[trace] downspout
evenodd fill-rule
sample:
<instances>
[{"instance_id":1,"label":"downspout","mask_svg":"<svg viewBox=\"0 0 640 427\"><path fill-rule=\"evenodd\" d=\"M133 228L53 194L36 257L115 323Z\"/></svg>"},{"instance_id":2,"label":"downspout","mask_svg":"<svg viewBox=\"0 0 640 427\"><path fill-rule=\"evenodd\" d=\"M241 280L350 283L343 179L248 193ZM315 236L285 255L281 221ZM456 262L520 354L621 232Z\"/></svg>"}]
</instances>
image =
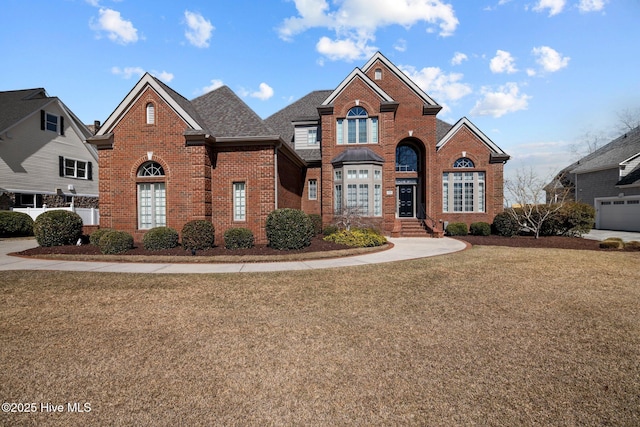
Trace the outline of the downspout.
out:
<instances>
[{"instance_id":1,"label":"downspout","mask_svg":"<svg viewBox=\"0 0 640 427\"><path fill-rule=\"evenodd\" d=\"M274 210L278 210L278 182L279 184L278 175L278 149L282 146L282 142L279 142L279 143L275 145L274 156L274 193L275 197L274 204Z\"/></svg>"}]
</instances>

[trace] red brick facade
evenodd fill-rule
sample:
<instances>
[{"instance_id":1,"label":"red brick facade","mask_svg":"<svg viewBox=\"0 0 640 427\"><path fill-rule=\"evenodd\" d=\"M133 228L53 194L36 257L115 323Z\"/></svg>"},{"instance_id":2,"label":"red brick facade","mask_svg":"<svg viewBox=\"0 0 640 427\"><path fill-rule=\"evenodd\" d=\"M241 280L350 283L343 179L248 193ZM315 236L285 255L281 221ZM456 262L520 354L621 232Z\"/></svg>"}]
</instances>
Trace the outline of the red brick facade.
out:
<instances>
[{"instance_id":1,"label":"red brick facade","mask_svg":"<svg viewBox=\"0 0 640 427\"><path fill-rule=\"evenodd\" d=\"M258 243L266 242L264 226L268 214L276 208L294 208L321 215L325 225L335 222L336 187L334 182L337 159L364 148L375 159L376 175L376 214L368 221L379 226L386 234L403 235L403 223L425 217L435 223L435 232L441 232L444 222L491 222L503 205L503 164L509 157L465 119L452 126L436 119L440 107L412 83L390 61L378 54L363 70L354 71L317 110L320 141L317 160L304 161L293 149L294 141L285 141L279 136L269 135L270 128L265 126L262 135L255 127L265 124L258 118L251 137L243 137L239 129L235 134L209 135L207 128L217 128L220 119L195 119L194 105L218 115L222 114L211 99L188 102L150 76L145 76L114 112L98 135L89 141L99 147L101 226L131 232L139 242L146 231L139 226L138 185L146 183L164 182L166 193L166 225L180 231L186 222L195 219L211 220L215 227L217 244L222 244L224 231L232 227L251 228ZM443 175L451 172L484 173L484 200L481 207L473 212L443 212ZM337 142L337 124L354 107L362 107L377 124L377 139L357 144ZM417 153L417 170L396 170L396 149L404 144ZM244 184L245 215L240 220L234 216L234 184ZM157 162L164 169L164 177L139 177L138 170L148 161ZM400 213L399 192L408 189L413 198L411 208ZM454 164L460 157L473 161L473 168L454 168ZM150 103L155 109L153 124L147 124L147 107ZM316 197L309 197L310 181L315 181ZM234 117L247 117L247 107L237 103L243 111Z\"/></svg>"}]
</instances>

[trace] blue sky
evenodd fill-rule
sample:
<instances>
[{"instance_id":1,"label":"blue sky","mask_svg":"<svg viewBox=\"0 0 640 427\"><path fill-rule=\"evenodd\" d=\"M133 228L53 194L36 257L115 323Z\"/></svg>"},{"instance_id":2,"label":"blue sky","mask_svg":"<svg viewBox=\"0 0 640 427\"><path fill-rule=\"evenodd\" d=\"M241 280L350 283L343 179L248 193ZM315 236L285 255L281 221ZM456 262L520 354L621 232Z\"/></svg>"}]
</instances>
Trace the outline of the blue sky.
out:
<instances>
[{"instance_id":1,"label":"blue sky","mask_svg":"<svg viewBox=\"0 0 640 427\"><path fill-rule=\"evenodd\" d=\"M146 70L152 73L190 100L224 83L264 118L311 91L334 88L356 67L361 66L378 50L401 68L444 108L438 117L452 124L465 115L512 157L505 170L507 177L528 166L546 178L575 159L585 139L616 137L621 131L619 115L632 112L640 115L640 0L313 0L229 1L39 0L3 0L0 13L4 17L0 32L5 61L0 69L0 91L44 86L50 96L58 96L83 122L104 121Z\"/></svg>"}]
</instances>

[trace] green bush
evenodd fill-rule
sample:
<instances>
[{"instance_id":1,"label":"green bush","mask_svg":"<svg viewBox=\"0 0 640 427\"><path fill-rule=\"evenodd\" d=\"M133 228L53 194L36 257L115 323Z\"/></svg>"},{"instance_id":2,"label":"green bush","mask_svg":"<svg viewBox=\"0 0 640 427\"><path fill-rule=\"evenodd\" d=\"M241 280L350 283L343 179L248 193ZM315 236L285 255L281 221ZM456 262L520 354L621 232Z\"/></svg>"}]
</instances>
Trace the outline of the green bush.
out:
<instances>
[{"instance_id":1,"label":"green bush","mask_svg":"<svg viewBox=\"0 0 640 427\"><path fill-rule=\"evenodd\" d=\"M466 223L459 222L455 222L447 225L446 230L445 230L447 235L452 236L466 236L468 233L468 229Z\"/></svg>"},{"instance_id":2,"label":"green bush","mask_svg":"<svg viewBox=\"0 0 640 427\"><path fill-rule=\"evenodd\" d=\"M485 222L475 222L470 225L470 226L469 230L471 235L478 236L489 236L491 233L491 225Z\"/></svg>"},{"instance_id":3,"label":"green bush","mask_svg":"<svg viewBox=\"0 0 640 427\"><path fill-rule=\"evenodd\" d=\"M103 235L109 232L114 230L110 228L100 228L92 233L89 237L89 242L90 244L95 246L99 246L99 242Z\"/></svg>"},{"instance_id":4,"label":"green bush","mask_svg":"<svg viewBox=\"0 0 640 427\"><path fill-rule=\"evenodd\" d=\"M493 234L499 235L500 236L511 237L515 236L519 234L520 227L516 220L514 219L510 209L496 215L491 226Z\"/></svg>"},{"instance_id":5,"label":"green bush","mask_svg":"<svg viewBox=\"0 0 640 427\"><path fill-rule=\"evenodd\" d=\"M80 216L73 212L62 210L53 210L42 213L38 216L34 223L34 234L39 245L44 247L59 246L71 244L75 244L82 235L83 222Z\"/></svg>"},{"instance_id":6,"label":"green bush","mask_svg":"<svg viewBox=\"0 0 640 427\"><path fill-rule=\"evenodd\" d=\"M599 247L603 249L623 249L625 245L622 239L618 238L608 238L599 243Z\"/></svg>"},{"instance_id":7,"label":"green bush","mask_svg":"<svg viewBox=\"0 0 640 427\"><path fill-rule=\"evenodd\" d=\"M322 225L322 219L321 215L317 214L309 214L309 218L310 218L313 224L315 235L323 234L322 233L323 230Z\"/></svg>"},{"instance_id":8,"label":"green bush","mask_svg":"<svg viewBox=\"0 0 640 427\"><path fill-rule=\"evenodd\" d=\"M332 225L328 225L323 228L322 233L324 236L328 236L335 233L339 231L339 230L338 226L334 225L330 224Z\"/></svg>"},{"instance_id":9,"label":"green bush","mask_svg":"<svg viewBox=\"0 0 640 427\"><path fill-rule=\"evenodd\" d=\"M233 250L238 249L248 249L254 247L254 236L251 230L244 228L232 228L225 231L224 236L224 240L225 248Z\"/></svg>"},{"instance_id":10,"label":"green bush","mask_svg":"<svg viewBox=\"0 0 640 427\"><path fill-rule=\"evenodd\" d=\"M324 240L353 247L371 247L380 246L386 243L387 239L375 230L371 229L351 228L351 230L342 230L325 237Z\"/></svg>"},{"instance_id":11,"label":"green bush","mask_svg":"<svg viewBox=\"0 0 640 427\"><path fill-rule=\"evenodd\" d=\"M133 248L133 239L132 235L123 231L119 231L110 229L104 229L105 231L100 237L97 244L102 254L119 254Z\"/></svg>"},{"instance_id":12,"label":"green bush","mask_svg":"<svg viewBox=\"0 0 640 427\"><path fill-rule=\"evenodd\" d=\"M291 250L300 249L309 246L314 235L314 227L312 221L307 214L299 210L288 208L282 208L271 212L267 217L266 226L266 234L269 246L275 249L282 250Z\"/></svg>"},{"instance_id":13,"label":"green bush","mask_svg":"<svg viewBox=\"0 0 640 427\"><path fill-rule=\"evenodd\" d=\"M584 203L573 202L567 203L559 210L557 220L559 224L557 234L572 236L581 236L589 232L593 227L595 223L595 209L590 205Z\"/></svg>"},{"instance_id":14,"label":"green bush","mask_svg":"<svg viewBox=\"0 0 640 427\"><path fill-rule=\"evenodd\" d=\"M628 251L640 251L640 241L629 241L624 244L624 249Z\"/></svg>"},{"instance_id":15,"label":"green bush","mask_svg":"<svg viewBox=\"0 0 640 427\"><path fill-rule=\"evenodd\" d=\"M10 211L0 211L0 236L5 237L32 236L33 234L34 221L28 214L20 212Z\"/></svg>"},{"instance_id":16,"label":"green bush","mask_svg":"<svg viewBox=\"0 0 640 427\"><path fill-rule=\"evenodd\" d=\"M179 236L177 231L169 227L155 227L146 232L143 238L143 245L145 249L153 251L170 249L175 248L178 244Z\"/></svg>"},{"instance_id":17,"label":"green bush","mask_svg":"<svg viewBox=\"0 0 640 427\"><path fill-rule=\"evenodd\" d=\"M215 228L211 222L204 220L192 220L185 224L182 230L182 246L188 250L203 250L213 248L215 240Z\"/></svg>"}]
</instances>

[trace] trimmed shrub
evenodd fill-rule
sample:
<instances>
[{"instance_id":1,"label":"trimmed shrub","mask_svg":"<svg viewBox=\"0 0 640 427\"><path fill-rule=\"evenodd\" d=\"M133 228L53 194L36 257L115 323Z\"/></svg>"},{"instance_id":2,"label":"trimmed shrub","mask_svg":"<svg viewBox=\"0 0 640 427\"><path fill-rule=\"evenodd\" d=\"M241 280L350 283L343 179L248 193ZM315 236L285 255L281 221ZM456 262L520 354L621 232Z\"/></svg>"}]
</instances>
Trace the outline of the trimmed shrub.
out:
<instances>
[{"instance_id":1,"label":"trimmed shrub","mask_svg":"<svg viewBox=\"0 0 640 427\"><path fill-rule=\"evenodd\" d=\"M321 234L323 230L322 225L322 219L321 215L317 214L309 214L309 218L311 219L314 229L315 235L317 235Z\"/></svg>"},{"instance_id":2,"label":"trimmed shrub","mask_svg":"<svg viewBox=\"0 0 640 427\"><path fill-rule=\"evenodd\" d=\"M100 228L92 233L89 237L89 242L90 244L95 246L99 246L99 242L103 235L109 232L114 230L110 228Z\"/></svg>"},{"instance_id":3,"label":"trimmed shrub","mask_svg":"<svg viewBox=\"0 0 640 427\"><path fill-rule=\"evenodd\" d=\"M34 223L34 234L39 245L45 247L68 245L75 244L82 235L83 222L80 216L73 212L62 210L52 210L43 213L38 216Z\"/></svg>"},{"instance_id":4,"label":"trimmed shrub","mask_svg":"<svg viewBox=\"0 0 640 427\"><path fill-rule=\"evenodd\" d=\"M314 227L312 222L308 215L299 210L288 208L282 208L271 212L268 216L266 223L266 234L269 246L275 249L282 250L291 250L300 249L309 246L314 235Z\"/></svg>"},{"instance_id":5,"label":"trimmed shrub","mask_svg":"<svg viewBox=\"0 0 640 427\"><path fill-rule=\"evenodd\" d=\"M640 251L640 241L629 241L624 244L624 249L627 251Z\"/></svg>"},{"instance_id":6,"label":"trimmed shrub","mask_svg":"<svg viewBox=\"0 0 640 427\"><path fill-rule=\"evenodd\" d=\"M214 246L215 238L215 228L211 222L204 220L194 220L186 223L182 230L182 246L188 250L203 250L211 248Z\"/></svg>"},{"instance_id":7,"label":"trimmed shrub","mask_svg":"<svg viewBox=\"0 0 640 427\"><path fill-rule=\"evenodd\" d=\"M470 225L470 226L469 230L471 235L478 236L489 236L491 233L491 225L485 222L475 222Z\"/></svg>"},{"instance_id":8,"label":"trimmed shrub","mask_svg":"<svg viewBox=\"0 0 640 427\"><path fill-rule=\"evenodd\" d=\"M351 230L342 230L325 237L323 240L354 247L371 247L380 246L386 243L387 239L375 230L371 229L352 228Z\"/></svg>"},{"instance_id":9,"label":"trimmed shrub","mask_svg":"<svg viewBox=\"0 0 640 427\"><path fill-rule=\"evenodd\" d=\"M156 227L149 230L143 237L143 245L145 249L153 251L170 249L175 248L178 244L179 236L177 231L169 227Z\"/></svg>"},{"instance_id":10,"label":"trimmed shrub","mask_svg":"<svg viewBox=\"0 0 640 427\"><path fill-rule=\"evenodd\" d=\"M224 236L224 240L225 248L230 250L241 249L248 249L254 247L254 236L251 230L244 228L232 228L225 231Z\"/></svg>"},{"instance_id":11,"label":"trimmed shrub","mask_svg":"<svg viewBox=\"0 0 640 427\"><path fill-rule=\"evenodd\" d=\"M624 244L623 240L619 238L608 238L599 243L599 247L603 249L623 249L625 245Z\"/></svg>"},{"instance_id":12,"label":"trimmed shrub","mask_svg":"<svg viewBox=\"0 0 640 427\"><path fill-rule=\"evenodd\" d=\"M565 203L558 213L558 234L573 236L581 236L589 232L593 227L595 223L595 209L590 205L583 203L574 202L570 203Z\"/></svg>"},{"instance_id":13,"label":"trimmed shrub","mask_svg":"<svg viewBox=\"0 0 640 427\"><path fill-rule=\"evenodd\" d=\"M102 254L119 254L133 248L133 236L130 234L123 231L119 231L110 229L104 229L105 231L100 237L97 244Z\"/></svg>"},{"instance_id":14,"label":"trimmed shrub","mask_svg":"<svg viewBox=\"0 0 640 427\"><path fill-rule=\"evenodd\" d=\"M500 236L511 237L516 236L519 232L520 227L516 221L513 217L511 213L505 210L505 211L498 214L494 217L493 223L491 228L493 233Z\"/></svg>"},{"instance_id":15,"label":"trimmed shrub","mask_svg":"<svg viewBox=\"0 0 640 427\"><path fill-rule=\"evenodd\" d=\"M10 211L0 211L0 236L5 237L32 236L33 234L34 221L28 214L20 212Z\"/></svg>"},{"instance_id":16,"label":"trimmed shrub","mask_svg":"<svg viewBox=\"0 0 640 427\"><path fill-rule=\"evenodd\" d=\"M328 236L335 233L339 231L339 228L335 225L328 225L323 228L322 233L324 236Z\"/></svg>"},{"instance_id":17,"label":"trimmed shrub","mask_svg":"<svg viewBox=\"0 0 640 427\"><path fill-rule=\"evenodd\" d=\"M468 233L468 229L466 223L458 222L456 223L451 223L447 225L446 230L445 230L447 235L452 236L466 236Z\"/></svg>"}]
</instances>

